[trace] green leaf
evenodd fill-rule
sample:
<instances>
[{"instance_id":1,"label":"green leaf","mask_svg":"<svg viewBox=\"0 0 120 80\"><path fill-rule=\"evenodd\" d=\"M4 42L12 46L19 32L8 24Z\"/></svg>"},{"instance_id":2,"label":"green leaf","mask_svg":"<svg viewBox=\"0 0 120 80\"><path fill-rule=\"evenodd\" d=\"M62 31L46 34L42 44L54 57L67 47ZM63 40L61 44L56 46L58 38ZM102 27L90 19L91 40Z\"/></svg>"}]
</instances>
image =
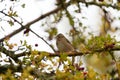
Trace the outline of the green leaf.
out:
<instances>
[{"instance_id":1,"label":"green leaf","mask_svg":"<svg viewBox=\"0 0 120 80\"><path fill-rule=\"evenodd\" d=\"M25 4L22 4L21 7L24 8L25 8Z\"/></svg>"},{"instance_id":2,"label":"green leaf","mask_svg":"<svg viewBox=\"0 0 120 80\"><path fill-rule=\"evenodd\" d=\"M13 26L14 24L15 23L11 20L8 21L8 22L10 26Z\"/></svg>"},{"instance_id":3,"label":"green leaf","mask_svg":"<svg viewBox=\"0 0 120 80\"><path fill-rule=\"evenodd\" d=\"M12 13L14 14L11 14L15 17L18 17L16 10L15 12Z\"/></svg>"},{"instance_id":4,"label":"green leaf","mask_svg":"<svg viewBox=\"0 0 120 80\"><path fill-rule=\"evenodd\" d=\"M46 33L47 31L49 35L48 39L51 40L52 40L55 35L56 35L58 31L57 32L57 28L53 27L51 28L46 30Z\"/></svg>"},{"instance_id":5,"label":"green leaf","mask_svg":"<svg viewBox=\"0 0 120 80\"><path fill-rule=\"evenodd\" d=\"M44 57L50 55L46 52L41 52L39 56L37 57L37 61L39 61L40 62Z\"/></svg>"},{"instance_id":6,"label":"green leaf","mask_svg":"<svg viewBox=\"0 0 120 80\"><path fill-rule=\"evenodd\" d=\"M61 53L60 56L61 60L66 61L67 59L67 54L65 53Z\"/></svg>"}]
</instances>

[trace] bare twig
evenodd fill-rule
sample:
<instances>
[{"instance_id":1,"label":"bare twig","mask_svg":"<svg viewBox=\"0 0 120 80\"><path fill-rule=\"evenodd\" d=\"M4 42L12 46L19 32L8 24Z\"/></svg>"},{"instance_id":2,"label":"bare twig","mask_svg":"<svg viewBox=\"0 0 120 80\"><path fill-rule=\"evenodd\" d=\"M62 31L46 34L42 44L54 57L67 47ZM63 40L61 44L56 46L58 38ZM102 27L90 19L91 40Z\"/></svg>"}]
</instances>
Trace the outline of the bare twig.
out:
<instances>
[{"instance_id":1,"label":"bare twig","mask_svg":"<svg viewBox=\"0 0 120 80\"><path fill-rule=\"evenodd\" d=\"M39 38L43 40L50 48L51 46L51 48L55 53L56 51L53 46L48 43L44 38L40 36L32 30L31 29L29 30Z\"/></svg>"}]
</instances>

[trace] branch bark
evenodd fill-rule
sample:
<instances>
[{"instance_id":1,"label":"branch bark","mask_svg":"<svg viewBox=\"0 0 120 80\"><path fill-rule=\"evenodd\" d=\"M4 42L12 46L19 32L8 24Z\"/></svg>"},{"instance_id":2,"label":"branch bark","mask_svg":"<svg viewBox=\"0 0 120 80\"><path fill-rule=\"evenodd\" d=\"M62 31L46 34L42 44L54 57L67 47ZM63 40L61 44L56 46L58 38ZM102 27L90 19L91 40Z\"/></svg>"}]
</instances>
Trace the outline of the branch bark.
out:
<instances>
[{"instance_id":1,"label":"branch bark","mask_svg":"<svg viewBox=\"0 0 120 80\"><path fill-rule=\"evenodd\" d=\"M32 21L28 22L27 24L23 25L18 29L14 31L6 36L0 39L0 42L3 42L4 40L4 39L13 37L13 36L17 34L23 30L30 27L31 25L44 18L48 16L57 12L63 8L61 7L57 7L57 8L47 13L40 16ZM21 24L20 23L20 25L21 25Z\"/></svg>"},{"instance_id":2,"label":"branch bark","mask_svg":"<svg viewBox=\"0 0 120 80\"><path fill-rule=\"evenodd\" d=\"M85 52L79 52L75 51L67 52L65 53L69 56L80 56L93 53L96 52L109 51L120 51L120 45L117 45L111 48L100 48L96 50L97 49L91 50L88 51L88 50ZM0 47L0 52L1 52L12 58L14 61L19 61L18 58L22 56L29 55L33 52L31 51L25 51L21 53L17 54L15 54L15 51L11 51L6 49L5 47L1 46ZM60 57L60 55L61 53L57 51L54 53L47 52L43 51L38 51L38 54L47 53L49 54L46 56L51 57Z\"/></svg>"}]
</instances>

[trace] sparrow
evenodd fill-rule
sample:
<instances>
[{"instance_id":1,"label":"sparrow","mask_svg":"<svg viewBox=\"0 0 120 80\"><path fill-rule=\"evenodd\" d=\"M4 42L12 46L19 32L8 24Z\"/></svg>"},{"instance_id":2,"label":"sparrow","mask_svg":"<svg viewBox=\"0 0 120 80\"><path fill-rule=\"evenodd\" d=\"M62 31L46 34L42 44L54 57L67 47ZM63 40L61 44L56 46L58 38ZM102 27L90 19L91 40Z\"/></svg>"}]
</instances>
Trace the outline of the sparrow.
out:
<instances>
[{"instance_id":1,"label":"sparrow","mask_svg":"<svg viewBox=\"0 0 120 80\"><path fill-rule=\"evenodd\" d=\"M72 45L64 35L60 33L60 35L59 33L56 37L56 45L58 49L60 52L61 53L67 52L71 52L75 51L74 47ZM74 64L75 58L73 55L72 60L72 66Z\"/></svg>"},{"instance_id":2,"label":"sparrow","mask_svg":"<svg viewBox=\"0 0 120 80\"><path fill-rule=\"evenodd\" d=\"M59 33L56 37L56 45L59 51L62 52L66 52L75 51L74 47L72 45L64 35L60 33L60 35Z\"/></svg>"}]
</instances>

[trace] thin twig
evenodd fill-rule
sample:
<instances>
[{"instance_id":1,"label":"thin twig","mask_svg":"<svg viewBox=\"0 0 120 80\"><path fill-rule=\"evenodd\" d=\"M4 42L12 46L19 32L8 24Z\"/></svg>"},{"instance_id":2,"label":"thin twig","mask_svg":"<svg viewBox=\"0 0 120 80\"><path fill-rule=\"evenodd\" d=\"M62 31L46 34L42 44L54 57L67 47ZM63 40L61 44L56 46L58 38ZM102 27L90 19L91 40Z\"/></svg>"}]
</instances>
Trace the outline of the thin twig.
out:
<instances>
[{"instance_id":1,"label":"thin twig","mask_svg":"<svg viewBox=\"0 0 120 80\"><path fill-rule=\"evenodd\" d=\"M48 43L44 38L40 36L32 30L31 29L29 30L39 38L43 40L50 48L51 46L51 48L55 53L56 51L53 47L53 46Z\"/></svg>"},{"instance_id":2,"label":"thin twig","mask_svg":"<svg viewBox=\"0 0 120 80\"><path fill-rule=\"evenodd\" d=\"M0 13L4 14L4 15L9 17L15 21L13 22L17 22L20 26L21 24L21 27L23 27L22 23L18 21L18 20L11 16L10 16L4 12L2 11L0 11Z\"/></svg>"}]
</instances>

